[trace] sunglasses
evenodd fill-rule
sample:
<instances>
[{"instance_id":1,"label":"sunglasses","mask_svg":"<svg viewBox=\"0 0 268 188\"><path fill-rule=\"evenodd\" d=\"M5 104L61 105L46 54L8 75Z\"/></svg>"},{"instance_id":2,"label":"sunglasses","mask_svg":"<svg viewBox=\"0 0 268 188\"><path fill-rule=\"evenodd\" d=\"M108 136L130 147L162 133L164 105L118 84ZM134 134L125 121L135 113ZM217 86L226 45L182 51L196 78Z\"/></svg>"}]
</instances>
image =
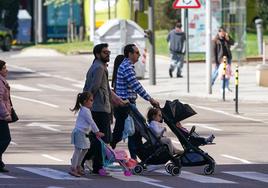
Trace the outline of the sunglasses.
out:
<instances>
[{"instance_id":1,"label":"sunglasses","mask_svg":"<svg viewBox=\"0 0 268 188\"><path fill-rule=\"evenodd\" d=\"M140 55L139 51L134 51L134 53L137 53L135 54Z\"/></svg>"},{"instance_id":2,"label":"sunglasses","mask_svg":"<svg viewBox=\"0 0 268 188\"><path fill-rule=\"evenodd\" d=\"M110 55L111 53L111 51L107 50L106 51L102 51L103 54Z\"/></svg>"}]
</instances>

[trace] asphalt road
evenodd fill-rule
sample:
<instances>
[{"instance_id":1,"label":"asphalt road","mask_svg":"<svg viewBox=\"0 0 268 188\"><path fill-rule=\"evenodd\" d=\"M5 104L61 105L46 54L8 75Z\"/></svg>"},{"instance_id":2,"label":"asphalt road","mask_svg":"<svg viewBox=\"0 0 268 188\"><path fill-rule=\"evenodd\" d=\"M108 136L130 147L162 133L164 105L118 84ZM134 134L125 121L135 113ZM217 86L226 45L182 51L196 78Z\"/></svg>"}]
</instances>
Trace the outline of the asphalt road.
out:
<instances>
[{"instance_id":1,"label":"asphalt road","mask_svg":"<svg viewBox=\"0 0 268 188\"><path fill-rule=\"evenodd\" d=\"M141 176L125 177L121 171L111 171L111 176L103 177L88 175L83 178L73 178L68 175L69 163L72 152L72 146L70 142L70 134L75 122L75 117L69 110L74 104L77 93L81 91L84 83L85 75L92 60L92 56L60 56L42 57L38 56L34 57L16 55L20 52L11 52L7 53L0 53L1 58L7 61L9 72L8 82L10 83L13 103L21 120L11 125L12 142L3 158L11 172L7 174L0 174L0 187L90 187L164 187L249 187L268 187L268 152L266 148L268 128L267 110L268 104L252 101L248 102L244 101L239 107L240 115L234 114L234 106L231 100L224 102L219 99L182 96L177 97L182 101L189 104L196 110L198 114L182 122L187 128L196 125L198 134L207 136L212 133L216 136L215 140L216 144L202 147L204 151L208 152L218 163L214 174L210 176L203 175L203 167L182 168L182 174L177 177L167 175L163 167L158 167L157 171L147 172ZM154 92L149 89L148 93L153 93L163 106L166 99L174 99L176 95L167 98L167 94ZM144 115L149 106L148 102L138 99L138 108ZM170 131L167 133L178 147L180 146L176 137ZM126 149L126 143L121 142L118 147ZM169 82L169 77L164 77L161 82ZM145 85L148 80L140 81Z\"/></svg>"}]
</instances>

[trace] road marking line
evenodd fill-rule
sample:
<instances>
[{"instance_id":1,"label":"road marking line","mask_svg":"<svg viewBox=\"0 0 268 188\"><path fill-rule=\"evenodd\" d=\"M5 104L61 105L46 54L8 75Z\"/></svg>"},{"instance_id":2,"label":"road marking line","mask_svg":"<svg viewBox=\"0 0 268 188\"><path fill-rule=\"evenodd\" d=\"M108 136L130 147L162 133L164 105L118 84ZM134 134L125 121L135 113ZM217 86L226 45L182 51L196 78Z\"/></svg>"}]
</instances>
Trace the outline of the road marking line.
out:
<instances>
[{"instance_id":1,"label":"road marking line","mask_svg":"<svg viewBox=\"0 0 268 188\"><path fill-rule=\"evenodd\" d=\"M216 178L207 176L200 175L185 171L182 171L181 175L177 177L179 177L185 179L202 183L221 183L232 184L236 183L236 182L225 180L220 178Z\"/></svg>"},{"instance_id":2,"label":"road marking line","mask_svg":"<svg viewBox=\"0 0 268 188\"><path fill-rule=\"evenodd\" d=\"M212 127L208 124L193 123L187 123L183 125L188 126L193 126L193 125L204 128L216 131L221 131L223 130L218 128Z\"/></svg>"},{"instance_id":3,"label":"road marking line","mask_svg":"<svg viewBox=\"0 0 268 188\"><path fill-rule=\"evenodd\" d=\"M60 171L48 168L30 167L17 167L17 168L36 174L53 179L60 180L91 180L91 179L80 177L79 178L75 177L72 176L65 172Z\"/></svg>"},{"instance_id":4,"label":"road marking line","mask_svg":"<svg viewBox=\"0 0 268 188\"><path fill-rule=\"evenodd\" d=\"M59 91L75 91L76 93L77 90L64 87L54 84L45 84L47 85L41 84L37 84L38 86L42 88L54 90Z\"/></svg>"},{"instance_id":5,"label":"road marking line","mask_svg":"<svg viewBox=\"0 0 268 188\"><path fill-rule=\"evenodd\" d=\"M223 173L230 174L236 176L245 178L253 180L255 180L263 182L268 183L268 174L261 173L257 172L243 171L244 172L234 171L223 171Z\"/></svg>"},{"instance_id":6,"label":"road marking line","mask_svg":"<svg viewBox=\"0 0 268 188\"><path fill-rule=\"evenodd\" d=\"M133 181L140 182L151 185L164 188L173 188L171 187L159 184L158 183L162 181L158 180L142 176L138 176L134 175L130 176L123 176L125 175L121 172L112 172L111 175L113 177L120 180L125 181Z\"/></svg>"},{"instance_id":7,"label":"road marking line","mask_svg":"<svg viewBox=\"0 0 268 188\"><path fill-rule=\"evenodd\" d=\"M83 83L80 83L76 84L71 84L74 86L78 88L83 88L84 86L84 84Z\"/></svg>"},{"instance_id":8,"label":"road marking line","mask_svg":"<svg viewBox=\"0 0 268 188\"><path fill-rule=\"evenodd\" d=\"M39 127L52 131L57 132L61 132L61 130L53 128L51 127L59 127L62 125L51 124L39 123L33 122L35 123L31 123L25 126L32 127Z\"/></svg>"},{"instance_id":9,"label":"road marking line","mask_svg":"<svg viewBox=\"0 0 268 188\"><path fill-rule=\"evenodd\" d=\"M19 84L10 84L11 88L15 90L25 91L30 92L43 91L41 90L40 89L27 86Z\"/></svg>"},{"instance_id":10,"label":"road marking line","mask_svg":"<svg viewBox=\"0 0 268 188\"><path fill-rule=\"evenodd\" d=\"M32 102L44 105L55 108L58 108L60 106L49 103L33 99L23 97L11 95L12 98L15 98L23 100Z\"/></svg>"},{"instance_id":11,"label":"road marking line","mask_svg":"<svg viewBox=\"0 0 268 188\"><path fill-rule=\"evenodd\" d=\"M15 179L17 177L10 176L0 173L0 179L3 179L1 178L6 179Z\"/></svg>"},{"instance_id":12,"label":"road marking line","mask_svg":"<svg viewBox=\"0 0 268 188\"><path fill-rule=\"evenodd\" d=\"M42 154L43 157L57 161L62 162L63 160L56 158L52 156L46 154Z\"/></svg>"},{"instance_id":13,"label":"road marking line","mask_svg":"<svg viewBox=\"0 0 268 188\"><path fill-rule=\"evenodd\" d=\"M18 145L18 144L12 141L10 143L13 145Z\"/></svg>"},{"instance_id":14,"label":"road marking line","mask_svg":"<svg viewBox=\"0 0 268 188\"><path fill-rule=\"evenodd\" d=\"M20 66L13 65L9 65L9 67L11 67L25 71L39 74L39 75L47 77L52 77L68 81L76 82L77 83L81 83L81 81L76 80L72 78L62 76L58 75L54 75L47 73L38 72L29 68Z\"/></svg>"},{"instance_id":15,"label":"road marking line","mask_svg":"<svg viewBox=\"0 0 268 188\"><path fill-rule=\"evenodd\" d=\"M8 67L12 67L13 68L22 70L26 72L36 73L37 72L29 68L19 66L10 64L9 63Z\"/></svg>"},{"instance_id":16,"label":"road marking line","mask_svg":"<svg viewBox=\"0 0 268 188\"><path fill-rule=\"evenodd\" d=\"M258 119L250 118L242 116L237 114L233 114L219 110L217 110L207 107L197 105L191 104L189 105L194 106L197 108L200 108L201 109L210 111L219 113L229 116L236 118L247 120L252 121L263 123L267 123L266 122Z\"/></svg>"},{"instance_id":17,"label":"road marking line","mask_svg":"<svg viewBox=\"0 0 268 188\"><path fill-rule=\"evenodd\" d=\"M252 162L248 161L247 160L232 156L224 154L221 155L221 156L232 159L240 161L243 163L248 164L252 164Z\"/></svg>"},{"instance_id":18,"label":"road marking line","mask_svg":"<svg viewBox=\"0 0 268 188\"><path fill-rule=\"evenodd\" d=\"M224 179L218 178L202 175L195 174L187 171L182 171L180 175L176 176L179 178L187 179L188 180L197 182L202 183L220 183L231 184L235 184L238 182L229 181ZM169 175L165 170L156 170L156 172Z\"/></svg>"}]
</instances>

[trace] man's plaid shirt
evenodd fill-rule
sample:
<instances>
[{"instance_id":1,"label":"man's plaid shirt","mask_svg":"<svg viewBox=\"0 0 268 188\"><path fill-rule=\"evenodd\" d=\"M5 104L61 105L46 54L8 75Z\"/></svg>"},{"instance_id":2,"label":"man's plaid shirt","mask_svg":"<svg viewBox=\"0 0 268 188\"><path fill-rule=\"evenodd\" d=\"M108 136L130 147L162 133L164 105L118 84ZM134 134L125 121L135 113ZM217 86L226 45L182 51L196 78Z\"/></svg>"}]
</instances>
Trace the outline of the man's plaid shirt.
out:
<instances>
[{"instance_id":1,"label":"man's plaid shirt","mask_svg":"<svg viewBox=\"0 0 268 188\"><path fill-rule=\"evenodd\" d=\"M148 101L151 97L150 96L145 90L138 80L137 81L136 74L134 68L134 66L128 58L125 58L118 68L116 84L116 94L121 98L125 100L126 99L127 99L131 102L135 102L135 101L137 98L137 94L138 94L143 98Z\"/></svg>"}]
</instances>

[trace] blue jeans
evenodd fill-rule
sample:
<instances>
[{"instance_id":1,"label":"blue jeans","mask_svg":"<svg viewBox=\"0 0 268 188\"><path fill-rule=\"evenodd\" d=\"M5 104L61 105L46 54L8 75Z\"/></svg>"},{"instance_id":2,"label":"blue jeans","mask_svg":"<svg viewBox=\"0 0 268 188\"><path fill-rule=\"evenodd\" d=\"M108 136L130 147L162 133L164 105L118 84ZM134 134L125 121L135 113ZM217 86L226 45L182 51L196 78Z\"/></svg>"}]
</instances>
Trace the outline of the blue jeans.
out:
<instances>
[{"instance_id":1,"label":"blue jeans","mask_svg":"<svg viewBox=\"0 0 268 188\"><path fill-rule=\"evenodd\" d=\"M213 86L215 82L216 78L217 80L218 75L218 71L219 65L216 64L214 71L212 73L212 80L211 85ZM232 63L232 59L230 57L228 60L227 58L228 64L230 64ZM229 86L229 79L228 81L228 88Z\"/></svg>"},{"instance_id":2,"label":"blue jeans","mask_svg":"<svg viewBox=\"0 0 268 188\"><path fill-rule=\"evenodd\" d=\"M170 70L172 73L176 67L177 69L177 76L181 75L182 70L184 62L184 54L171 53L170 56L171 59L169 71Z\"/></svg>"}]
</instances>

